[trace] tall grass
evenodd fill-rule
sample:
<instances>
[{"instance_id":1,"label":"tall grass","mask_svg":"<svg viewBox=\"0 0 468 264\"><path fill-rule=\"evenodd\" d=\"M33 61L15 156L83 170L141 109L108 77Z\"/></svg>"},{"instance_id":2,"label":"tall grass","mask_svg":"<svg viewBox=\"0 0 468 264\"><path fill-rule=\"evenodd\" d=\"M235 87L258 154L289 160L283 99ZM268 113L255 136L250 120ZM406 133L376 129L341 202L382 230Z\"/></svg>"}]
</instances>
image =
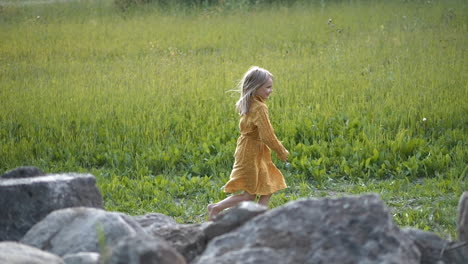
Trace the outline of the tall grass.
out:
<instances>
[{"instance_id":1,"label":"tall grass","mask_svg":"<svg viewBox=\"0 0 468 264\"><path fill-rule=\"evenodd\" d=\"M275 91L269 103L271 118L277 134L292 154L290 168L275 160L286 175L290 188L273 197L272 207L300 197L376 191L395 209L396 222L454 235L456 201L466 189L468 108L467 69L467 4L463 1L448 1L348 1L339 3L325 1L315 4L226 10L213 8L164 12L151 5L121 13L108 1L85 1L29 6L5 5L0 16L0 98L2 105L0 116L0 169L4 171L22 165L35 165L46 171L90 171L96 175L108 209L135 213L157 211L171 215L184 222L195 222L203 220L205 203L225 197L219 189L229 176L238 132L238 117L233 107L238 95L228 92L250 65L259 65L268 69L275 75Z\"/></svg>"}]
</instances>

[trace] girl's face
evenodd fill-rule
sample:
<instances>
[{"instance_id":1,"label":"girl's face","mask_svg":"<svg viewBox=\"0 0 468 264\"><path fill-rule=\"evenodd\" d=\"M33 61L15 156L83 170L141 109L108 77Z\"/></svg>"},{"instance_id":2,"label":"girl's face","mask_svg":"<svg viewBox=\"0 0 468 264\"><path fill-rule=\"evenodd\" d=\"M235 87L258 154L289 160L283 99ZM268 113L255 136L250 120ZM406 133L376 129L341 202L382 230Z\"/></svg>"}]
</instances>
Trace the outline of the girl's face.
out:
<instances>
[{"instance_id":1,"label":"girl's face","mask_svg":"<svg viewBox=\"0 0 468 264\"><path fill-rule=\"evenodd\" d=\"M263 99L265 100L269 98L270 94L272 93L273 87L273 81L270 76L270 78L259 88L258 88L255 94L255 95L259 96Z\"/></svg>"}]
</instances>

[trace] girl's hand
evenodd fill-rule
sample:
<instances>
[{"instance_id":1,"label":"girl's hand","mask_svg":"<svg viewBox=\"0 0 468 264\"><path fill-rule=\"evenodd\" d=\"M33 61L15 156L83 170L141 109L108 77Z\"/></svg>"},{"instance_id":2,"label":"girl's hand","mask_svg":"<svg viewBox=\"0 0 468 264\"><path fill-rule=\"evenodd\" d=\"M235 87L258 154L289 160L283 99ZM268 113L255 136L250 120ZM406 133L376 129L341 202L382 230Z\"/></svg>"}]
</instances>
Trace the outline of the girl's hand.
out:
<instances>
[{"instance_id":1,"label":"girl's hand","mask_svg":"<svg viewBox=\"0 0 468 264\"><path fill-rule=\"evenodd\" d=\"M289 155L290 154L288 150L285 150L285 159L283 161L287 162Z\"/></svg>"}]
</instances>

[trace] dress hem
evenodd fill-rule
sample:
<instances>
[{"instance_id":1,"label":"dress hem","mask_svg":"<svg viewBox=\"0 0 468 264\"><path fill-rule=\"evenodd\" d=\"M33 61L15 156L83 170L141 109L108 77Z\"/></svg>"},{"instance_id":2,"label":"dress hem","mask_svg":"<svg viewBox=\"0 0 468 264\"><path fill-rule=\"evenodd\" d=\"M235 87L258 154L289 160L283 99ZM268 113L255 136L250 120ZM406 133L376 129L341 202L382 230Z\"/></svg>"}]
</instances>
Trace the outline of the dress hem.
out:
<instances>
[{"instance_id":1,"label":"dress hem","mask_svg":"<svg viewBox=\"0 0 468 264\"><path fill-rule=\"evenodd\" d=\"M224 187L223 190L224 192L230 194L239 194L245 192L251 195L269 195L273 194L277 192L288 188L288 186L282 188L280 188L272 192L266 193L260 193L250 192L247 190L243 189L231 190L226 190Z\"/></svg>"}]
</instances>

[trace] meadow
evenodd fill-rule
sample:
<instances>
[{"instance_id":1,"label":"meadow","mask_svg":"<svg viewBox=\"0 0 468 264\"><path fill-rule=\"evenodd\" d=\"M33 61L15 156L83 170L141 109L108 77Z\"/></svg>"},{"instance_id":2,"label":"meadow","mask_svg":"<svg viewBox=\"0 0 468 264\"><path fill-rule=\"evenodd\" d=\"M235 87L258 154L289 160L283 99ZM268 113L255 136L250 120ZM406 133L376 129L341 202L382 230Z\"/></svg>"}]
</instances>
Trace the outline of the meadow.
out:
<instances>
[{"instance_id":1,"label":"meadow","mask_svg":"<svg viewBox=\"0 0 468 264\"><path fill-rule=\"evenodd\" d=\"M50 4L23 4L19 1L0 2L0 173L24 165L36 166L48 173L73 172L91 173L95 175L107 209L133 214L164 213L183 223L198 223L206 220L206 205L226 197L221 188L229 177L237 138L239 117L234 108L239 93L232 92L244 72L252 65L264 66L275 75L274 93L268 102L271 119L277 135L291 153L289 168L273 156L275 163L283 172L289 187L273 196L270 207L276 207L293 200L310 197L332 197L373 192L379 194L388 206L397 224L433 231L447 238L456 238L457 200L468 187L466 176L468 168L468 59L468 3L461 0L429 1L313 1L309 4L213 6L190 8L178 6L161 8L156 5L137 6L122 13L108 0L62 2Z\"/></svg>"}]
</instances>

